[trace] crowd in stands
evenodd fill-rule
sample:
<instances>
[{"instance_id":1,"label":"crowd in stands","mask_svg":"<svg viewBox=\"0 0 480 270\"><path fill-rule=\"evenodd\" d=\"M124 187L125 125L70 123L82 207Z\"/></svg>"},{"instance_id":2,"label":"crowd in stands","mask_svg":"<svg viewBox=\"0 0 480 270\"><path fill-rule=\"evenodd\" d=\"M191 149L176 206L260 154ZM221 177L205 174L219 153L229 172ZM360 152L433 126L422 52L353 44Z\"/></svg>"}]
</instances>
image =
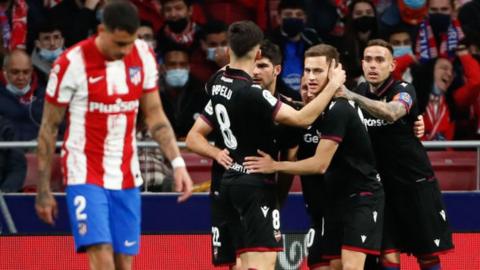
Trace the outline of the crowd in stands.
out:
<instances>
[{"instance_id":1,"label":"crowd in stands","mask_svg":"<svg viewBox=\"0 0 480 270\"><path fill-rule=\"evenodd\" d=\"M277 93L300 101L300 84L303 71L304 52L311 46L321 43L333 44L341 53L341 60L347 72L347 87L352 89L363 80L361 62L363 50L370 39L382 38L393 44L397 67L393 76L411 83L415 86L426 129L424 140L454 140L477 139L480 135L480 0L179 0L130 0L137 6L142 22L137 37L146 41L155 53L158 61L160 93L165 111L179 139L183 139L208 100L203 86L211 75L229 62L227 48L227 29L229 24L238 20L252 20L264 30L267 38L279 46L283 54L282 70L277 83ZM36 141L42 114L43 102L48 75L56 58L71 46L95 33L102 16L102 8L107 0L0 0L0 55L3 64L0 79L0 141ZM21 151L0 149L0 191L15 191L22 187L11 183L12 177L23 180L26 163ZM154 162L153 168L160 166L164 176L160 182L169 181L169 168L162 167L161 153L152 151L142 160ZM139 126L138 140L148 140L148 134Z\"/></svg>"}]
</instances>

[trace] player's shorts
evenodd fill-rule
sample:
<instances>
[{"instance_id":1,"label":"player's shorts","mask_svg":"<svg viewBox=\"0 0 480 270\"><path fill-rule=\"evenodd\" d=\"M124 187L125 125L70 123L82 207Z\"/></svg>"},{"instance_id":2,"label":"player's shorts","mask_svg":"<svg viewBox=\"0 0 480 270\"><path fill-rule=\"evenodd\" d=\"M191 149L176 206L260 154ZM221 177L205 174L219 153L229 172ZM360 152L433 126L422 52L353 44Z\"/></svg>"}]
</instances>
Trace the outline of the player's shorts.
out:
<instances>
[{"instance_id":1,"label":"player's shorts","mask_svg":"<svg viewBox=\"0 0 480 270\"><path fill-rule=\"evenodd\" d=\"M127 189L123 190L109 190L95 185L87 184L80 185L69 185L66 190L66 197L68 210L77 252L85 252L87 247L98 244L111 244L115 253L120 253L130 255L135 255L139 253L140 235L141 205L140 193L138 188Z\"/></svg>"},{"instance_id":2,"label":"player's shorts","mask_svg":"<svg viewBox=\"0 0 480 270\"><path fill-rule=\"evenodd\" d=\"M280 212L277 208L277 195L275 186L265 186L261 187L257 186L241 185L225 185L221 185L219 200L219 213L231 234L239 235L236 248L236 254L239 255L246 252L260 252L279 251L283 250L283 243L280 228ZM238 178L249 177L249 175L245 175ZM240 183L243 179L237 179Z\"/></svg>"},{"instance_id":3,"label":"player's shorts","mask_svg":"<svg viewBox=\"0 0 480 270\"><path fill-rule=\"evenodd\" d=\"M307 263L309 268L312 269L323 266L327 266L330 264L330 260L326 259L322 256L324 252L323 249L323 223L318 225L312 224L312 226L309 230L306 237L308 238L306 240L307 244L308 254Z\"/></svg>"},{"instance_id":4,"label":"player's shorts","mask_svg":"<svg viewBox=\"0 0 480 270\"><path fill-rule=\"evenodd\" d=\"M236 264L236 251L239 246L241 228L239 220L233 221L229 224L222 215L222 210L219 190L212 190L211 199L211 213L212 229L211 233L212 257L212 261L215 266L232 266Z\"/></svg>"},{"instance_id":5,"label":"player's shorts","mask_svg":"<svg viewBox=\"0 0 480 270\"><path fill-rule=\"evenodd\" d=\"M324 247L324 259L340 259L342 249L360 252L373 255L379 255L382 241L384 202L384 196L383 191L381 189L373 193L369 192L364 192L353 194L342 204L335 205L326 212L325 224Z\"/></svg>"},{"instance_id":6,"label":"player's shorts","mask_svg":"<svg viewBox=\"0 0 480 270\"><path fill-rule=\"evenodd\" d=\"M449 228L447 216L442 199L440 190L436 179L427 179L411 184L407 184L391 181L384 181L385 192L386 196L384 237L382 247L384 253L388 253L398 251L420 256L425 255L437 255L447 252L453 248L451 232Z\"/></svg>"}]
</instances>

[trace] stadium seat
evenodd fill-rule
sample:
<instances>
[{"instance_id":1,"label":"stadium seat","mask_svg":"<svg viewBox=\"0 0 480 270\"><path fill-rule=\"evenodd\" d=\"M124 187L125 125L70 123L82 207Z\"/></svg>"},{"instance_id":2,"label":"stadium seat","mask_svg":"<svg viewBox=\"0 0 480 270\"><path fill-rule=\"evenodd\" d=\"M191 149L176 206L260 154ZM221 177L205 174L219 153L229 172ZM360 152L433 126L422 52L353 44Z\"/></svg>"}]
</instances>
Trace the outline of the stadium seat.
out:
<instances>
[{"instance_id":1,"label":"stadium seat","mask_svg":"<svg viewBox=\"0 0 480 270\"><path fill-rule=\"evenodd\" d=\"M187 169L191 177L193 182L196 184L211 180L211 171L212 161L210 158L206 158L194 153L186 151L182 151L181 153L187 165Z\"/></svg>"},{"instance_id":2,"label":"stadium seat","mask_svg":"<svg viewBox=\"0 0 480 270\"><path fill-rule=\"evenodd\" d=\"M437 178L439 182L441 190L447 191L460 190L476 190L477 161L476 152L474 151L429 151L428 154Z\"/></svg>"},{"instance_id":3,"label":"stadium seat","mask_svg":"<svg viewBox=\"0 0 480 270\"><path fill-rule=\"evenodd\" d=\"M23 192L36 192L36 187L38 180L38 170L37 155L34 153L26 153L27 165L27 173L23 188ZM56 153L53 158L52 164L51 181L51 188L53 192L63 192L64 190L63 177L62 173L61 168L60 156Z\"/></svg>"}]
</instances>

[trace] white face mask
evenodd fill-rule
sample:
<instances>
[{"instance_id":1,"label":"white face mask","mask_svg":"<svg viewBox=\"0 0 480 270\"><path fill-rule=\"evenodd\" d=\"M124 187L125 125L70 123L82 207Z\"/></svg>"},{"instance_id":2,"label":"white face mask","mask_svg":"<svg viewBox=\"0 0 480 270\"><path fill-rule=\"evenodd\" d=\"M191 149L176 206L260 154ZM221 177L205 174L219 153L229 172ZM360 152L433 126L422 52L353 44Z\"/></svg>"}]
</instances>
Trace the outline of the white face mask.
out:
<instances>
[{"instance_id":1,"label":"white face mask","mask_svg":"<svg viewBox=\"0 0 480 270\"><path fill-rule=\"evenodd\" d=\"M6 88L7 90L16 96L22 96L29 92L29 91L31 88L30 83L29 83L23 88L21 88L21 89L10 83L7 83Z\"/></svg>"},{"instance_id":2,"label":"white face mask","mask_svg":"<svg viewBox=\"0 0 480 270\"><path fill-rule=\"evenodd\" d=\"M43 48L39 50L39 53L38 53L41 58L49 62L54 62L59 56L63 51L63 48L58 48L54 50L43 49Z\"/></svg>"},{"instance_id":3,"label":"white face mask","mask_svg":"<svg viewBox=\"0 0 480 270\"><path fill-rule=\"evenodd\" d=\"M221 47L208 47L207 50L207 57L206 55L207 60L213 61L217 60L215 58L217 48L218 49L223 49L226 53L227 47L223 46Z\"/></svg>"},{"instance_id":4,"label":"white face mask","mask_svg":"<svg viewBox=\"0 0 480 270\"><path fill-rule=\"evenodd\" d=\"M167 84L172 87L181 87L185 86L189 78L189 70L187 69L172 69L166 71L165 79Z\"/></svg>"}]
</instances>

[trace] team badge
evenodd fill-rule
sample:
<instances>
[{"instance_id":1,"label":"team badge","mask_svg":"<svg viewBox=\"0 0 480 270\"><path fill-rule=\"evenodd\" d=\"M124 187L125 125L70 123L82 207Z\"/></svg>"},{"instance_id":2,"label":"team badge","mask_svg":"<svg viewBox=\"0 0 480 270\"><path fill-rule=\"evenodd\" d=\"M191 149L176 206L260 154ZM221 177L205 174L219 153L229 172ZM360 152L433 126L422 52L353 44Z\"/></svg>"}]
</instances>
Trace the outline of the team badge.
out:
<instances>
[{"instance_id":1,"label":"team badge","mask_svg":"<svg viewBox=\"0 0 480 270\"><path fill-rule=\"evenodd\" d=\"M280 231L281 230L274 230L274 237L277 242L278 242L282 239L282 235Z\"/></svg>"},{"instance_id":2,"label":"team badge","mask_svg":"<svg viewBox=\"0 0 480 270\"><path fill-rule=\"evenodd\" d=\"M141 81L141 68L136 66L137 67L130 67L129 70L129 74L130 80L133 85L138 85Z\"/></svg>"}]
</instances>

